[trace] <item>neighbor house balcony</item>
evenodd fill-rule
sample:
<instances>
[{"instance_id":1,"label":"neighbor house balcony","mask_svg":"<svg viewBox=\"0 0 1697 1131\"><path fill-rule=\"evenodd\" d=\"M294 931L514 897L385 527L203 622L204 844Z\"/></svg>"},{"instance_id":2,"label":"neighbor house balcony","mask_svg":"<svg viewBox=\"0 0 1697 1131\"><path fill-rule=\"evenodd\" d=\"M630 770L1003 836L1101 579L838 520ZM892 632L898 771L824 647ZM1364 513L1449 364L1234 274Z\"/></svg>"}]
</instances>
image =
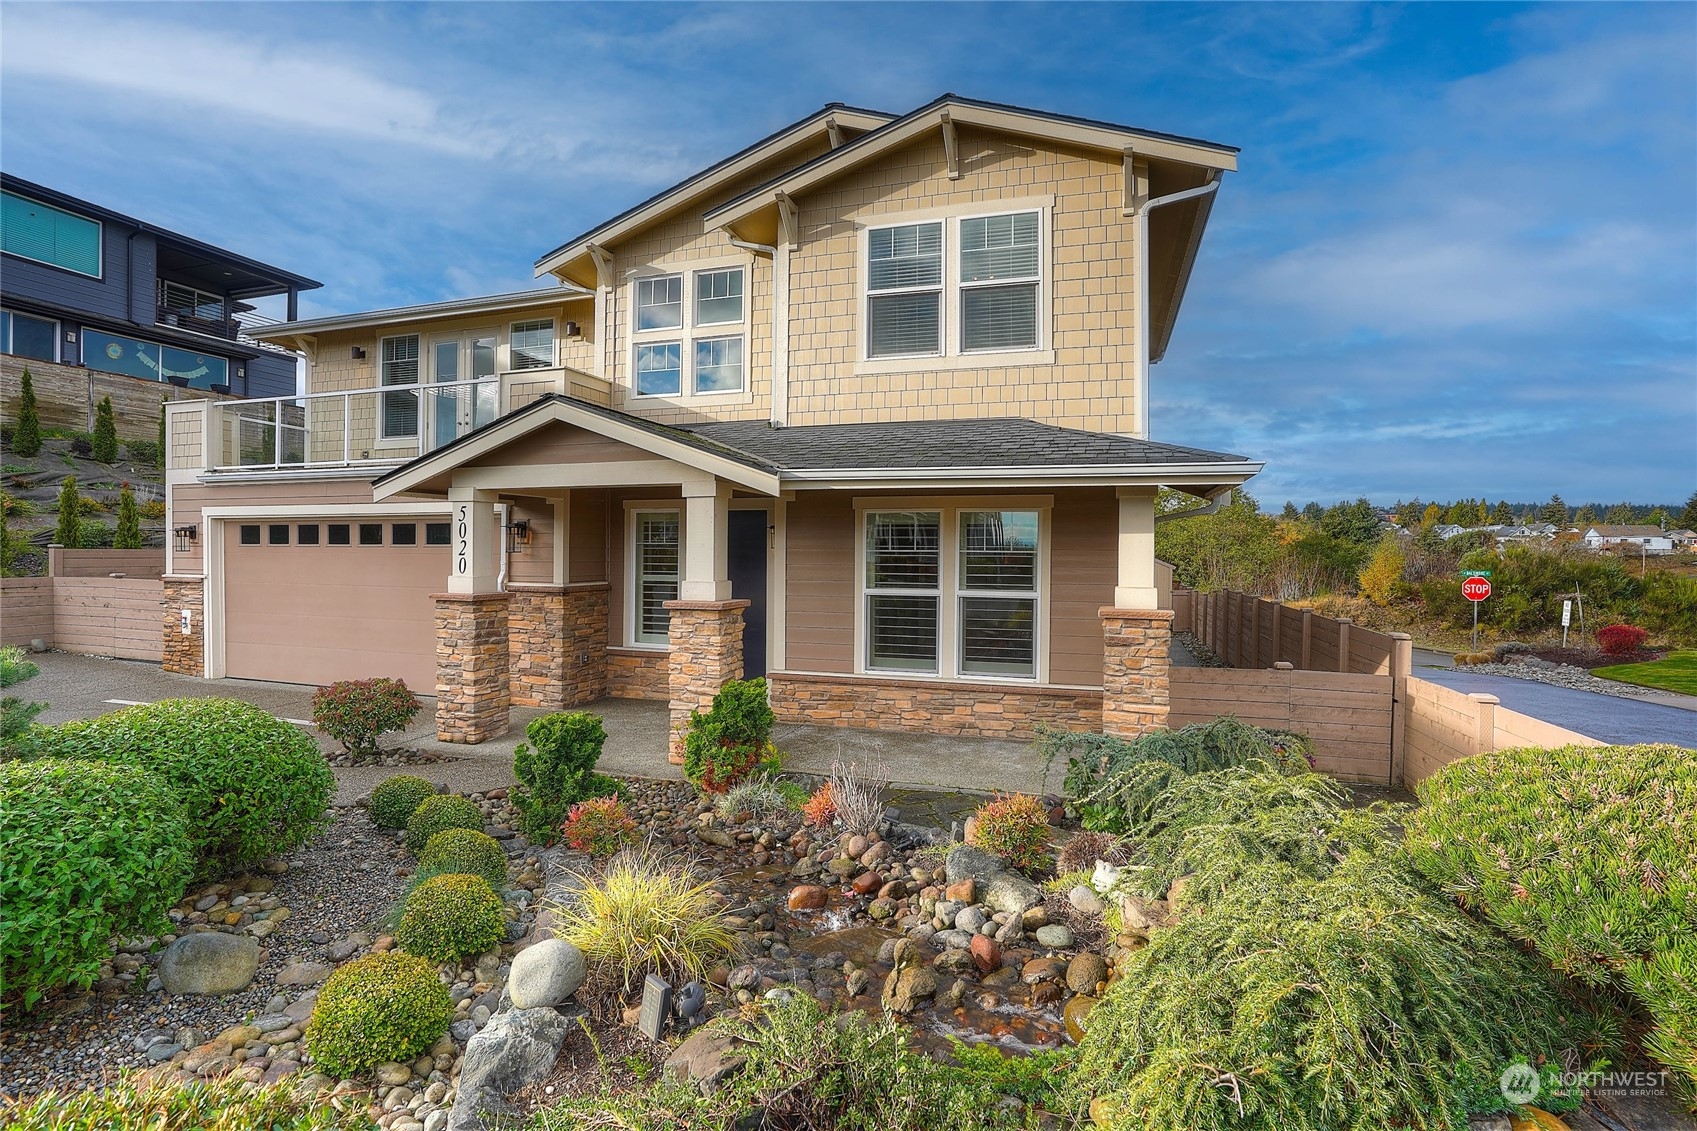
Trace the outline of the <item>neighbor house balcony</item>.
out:
<instances>
[{"instance_id":1,"label":"neighbor house balcony","mask_svg":"<svg viewBox=\"0 0 1697 1131\"><path fill-rule=\"evenodd\" d=\"M551 392L610 407L610 386L599 378L564 366L507 372L489 379L319 392L296 396L173 405L168 408L172 468L227 472L289 472L398 465L450 443Z\"/></svg>"}]
</instances>

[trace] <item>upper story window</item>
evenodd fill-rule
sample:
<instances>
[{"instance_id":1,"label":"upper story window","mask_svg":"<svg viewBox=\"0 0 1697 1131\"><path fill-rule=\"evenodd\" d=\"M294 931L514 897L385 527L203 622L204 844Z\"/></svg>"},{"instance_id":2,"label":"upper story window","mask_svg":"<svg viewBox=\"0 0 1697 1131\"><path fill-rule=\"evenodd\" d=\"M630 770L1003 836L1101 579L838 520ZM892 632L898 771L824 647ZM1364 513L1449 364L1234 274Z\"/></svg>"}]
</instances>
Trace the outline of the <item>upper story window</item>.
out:
<instances>
[{"instance_id":1,"label":"upper story window","mask_svg":"<svg viewBox=\"0 0 1697 1131\"><path fill-rule=\"evenodd\" d=\"M8 311L0 311L0 353L49 362L58 361L58 323Z\"/></svg>"},{"instance_id":2,"label":"upper story window","mask_svg":"<svg viewBox=\"0 0 1697 1131\"><path fill-rule=\"evenodd\" d=\"M1042 227L1040 212L1033 210L869 228L866 243L866 355L868 359L957 355L1037 349L1041 341Z\"/></svg>"},{"instance_id":3,"label":"upper story window","mask_svg":"<svg viewBox=\"0 0 1697 1131\"><path fill-rule=\"evenodd\" d=\"M96 278L102 275L102 227L99 222L7 192L0 192L0 251Z\"/></svg>"},{"instance_id":4,"label":"upper story window","mask_svg":"<svg viewBox=\"0 0 1697 1131\"><path fill-rule=\"evenodd\" d=\"M511 327L509 340L511 369L516 370L551 367L555 364L554 322L551 318L514 323Z\"/></svg>"},{"instance_id":5,"label":"upper story window","mask_svg":"<svg viewBox=\"0 0 1697 1131\"><path fill-rule=\"evenodd\" d=\"M420 336L413 334L382 339L381 345L380 381L383 386L413 386L420 382ZM382 400L382 439L416 438L418 431L419 401L414 391L384 393Z\"/></svg>"},{"instance_id":6,"label":"upper story window","mask_svg":"<svg viewBox=\"0 0 1697 1131\"><path fill-rule=\"evenodd\" d=\"M742 331L748 316L744 267L708 267L695 271L635 280L634 286L632 385L637 397L679 397L743 392L746 388L746 336Z\"/></svg>"}]
</instances>

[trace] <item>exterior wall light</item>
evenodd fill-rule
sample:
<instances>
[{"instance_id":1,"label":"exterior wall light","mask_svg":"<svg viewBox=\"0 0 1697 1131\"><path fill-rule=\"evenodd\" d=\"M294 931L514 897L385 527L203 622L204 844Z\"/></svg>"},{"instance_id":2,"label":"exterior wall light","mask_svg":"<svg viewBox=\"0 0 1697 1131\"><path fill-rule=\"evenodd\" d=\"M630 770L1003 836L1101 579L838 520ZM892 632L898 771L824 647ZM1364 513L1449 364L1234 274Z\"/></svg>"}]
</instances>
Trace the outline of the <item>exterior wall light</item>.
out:
<instances>
[{"instance_id":1,"label":"exterior wall light","mask_svg":"<svg viewBox=\"0 0 1697 1131\"><path fill-rule=\"evenodd\" d=\"M354 360L362 360L366 358L366 352L364 348L359 346L353 346L351 349L351 358Z\"/></svg>"},{"instance_id":2,"label":"exterior wall light","mask_svg":"<svg viewBox=\"0 0 1697 1131\"><path fill-rule=\"evenodd\" d=\"M505 529L508 533L508 551L517 553L528 543L530 534L528 521L519 520L505 525Z\"/></svg>"},{"instance_id":3,"label":"exterior wall light","mask_svg":"<svg viewBox=\"0 0 1697 1131\"><path fill-rule=\"evenodd\" d=\"M196 525L191 524L174 528L173 533L175 549L178 552L185 552L195 543L197 535Z\"/></svg>"}]
</instances>

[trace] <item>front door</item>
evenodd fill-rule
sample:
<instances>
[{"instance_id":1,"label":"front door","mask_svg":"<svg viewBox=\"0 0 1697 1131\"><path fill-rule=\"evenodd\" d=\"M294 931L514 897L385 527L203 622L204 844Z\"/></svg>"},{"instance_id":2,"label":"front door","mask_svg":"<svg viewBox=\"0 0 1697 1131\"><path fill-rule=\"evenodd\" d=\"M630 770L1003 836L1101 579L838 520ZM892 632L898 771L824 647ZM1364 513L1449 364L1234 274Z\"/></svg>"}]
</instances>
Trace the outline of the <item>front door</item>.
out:
<instances>
[{"instance_id":1,"label":"front door","mask_svg":"<svg viewBox=\"0 0 1697 1131\"><path fill-rule=\"evenodd\" d=\"M744 678L764 676L767 671L767 634L769 517L767 511L734 509L729 512L727 558L733 599L751 601L746 611L743 636Z\"/></svg>"}]
</instances>

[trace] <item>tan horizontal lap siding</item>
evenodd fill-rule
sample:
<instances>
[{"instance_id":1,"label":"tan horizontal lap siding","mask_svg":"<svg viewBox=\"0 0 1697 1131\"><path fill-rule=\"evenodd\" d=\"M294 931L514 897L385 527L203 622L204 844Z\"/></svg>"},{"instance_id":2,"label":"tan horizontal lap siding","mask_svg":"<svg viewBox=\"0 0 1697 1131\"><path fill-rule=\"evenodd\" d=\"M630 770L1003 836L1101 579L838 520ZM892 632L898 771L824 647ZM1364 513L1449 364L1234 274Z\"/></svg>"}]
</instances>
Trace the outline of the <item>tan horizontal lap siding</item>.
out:
<instances>
[{"instance_id":1,"label":"tan horizontal lap siding","mask_svg":"<svg viewBox=\"0 0 1697 1131\"><path fill-rule=\"evenodd\" d=\"M652 460L657 458L646 451L576 426L558 423L503 445L494 452L466 463L466 467L501 466L546 466L569 464Z\"/></svg>"},{"instance_id":2,"label":"tan horizontal lap siding","mask_svg":"<svg viewBox=\"0 0 1697 1131\"><path fill-rule=\"evenodd\" d=\"M1195 723L1204 723L1228 714L1257 726L1306 734L1313 742L1317 770L1346 780L1391 782L1392 677L1300 671L1269 671L1174 667L1170 673L1170 725L1174 728Z\"/></svg>"},{"instance_id":3,"label":"tan horizontal lap siding","mask_svg":"<svg viewBox=\"0 0 1697 1131\"><path fill-rule=\"evenodd\" d=\"M209 533L202 512L207 508L262 506L282 507L371 505L373 500L371 482L363 479L304 479L288 478L272 482L212 485L189 483L172 485L170 523L174 527L192 524L197 526L197 540L188 550L174 553L171 570L177 575L191 575L204 573L204 545ZM338 518L330 521L355 522L359 519ZM314 521L309 518L289 521Z\"/></svg>"},{"instance_id":4,"label":"tan horizontal lap siding","mask_svg":"<svg viewBox=\"0 0 1697 1131\"><path fill-rule=\"evenodd\" d=\"M1104 638L1099 609L1111 605L1117 577L1118 531L1118 501L1112 488L1056 492L1051 521L1050 582L1050 683L1099 688L1103 680Z\"/></svg>"},{"instance_id":5,"label":"tan horizontal lap siding","mask_svg":"<svg viewBox=\"0 0 1697 1131\"><path fill-rule=\"evenodd\" d=\"M610 556L608 490L578 490L570 493L570 541L568 564L568 581L573 584L610 580Z\"/></svg>"},{"instance_id":6,"label":"tan horizontal lap siding","mask_svg":"<svg viewBox=\"0 0 1697 1131\"><path fill-rule=\"evenodd\" d=\"M812 493L800 497L787 508L786 635L785 666L791 670L848 673L853 671L856 572L859 543L852 500L847 495Z\"/></svg>"},{"instance_id":7,"label":"tan horizontal lap siding","mask_svg":"<svg viewBox=\"0 0 1697 1131\"><path fill-rule=\"evenodd\" d=\"M66 577L54 579L54 646L61 651L159 662L163 650L160 630L163 583L157 579L127 578Z\"/></svg>"}]
</instances>

